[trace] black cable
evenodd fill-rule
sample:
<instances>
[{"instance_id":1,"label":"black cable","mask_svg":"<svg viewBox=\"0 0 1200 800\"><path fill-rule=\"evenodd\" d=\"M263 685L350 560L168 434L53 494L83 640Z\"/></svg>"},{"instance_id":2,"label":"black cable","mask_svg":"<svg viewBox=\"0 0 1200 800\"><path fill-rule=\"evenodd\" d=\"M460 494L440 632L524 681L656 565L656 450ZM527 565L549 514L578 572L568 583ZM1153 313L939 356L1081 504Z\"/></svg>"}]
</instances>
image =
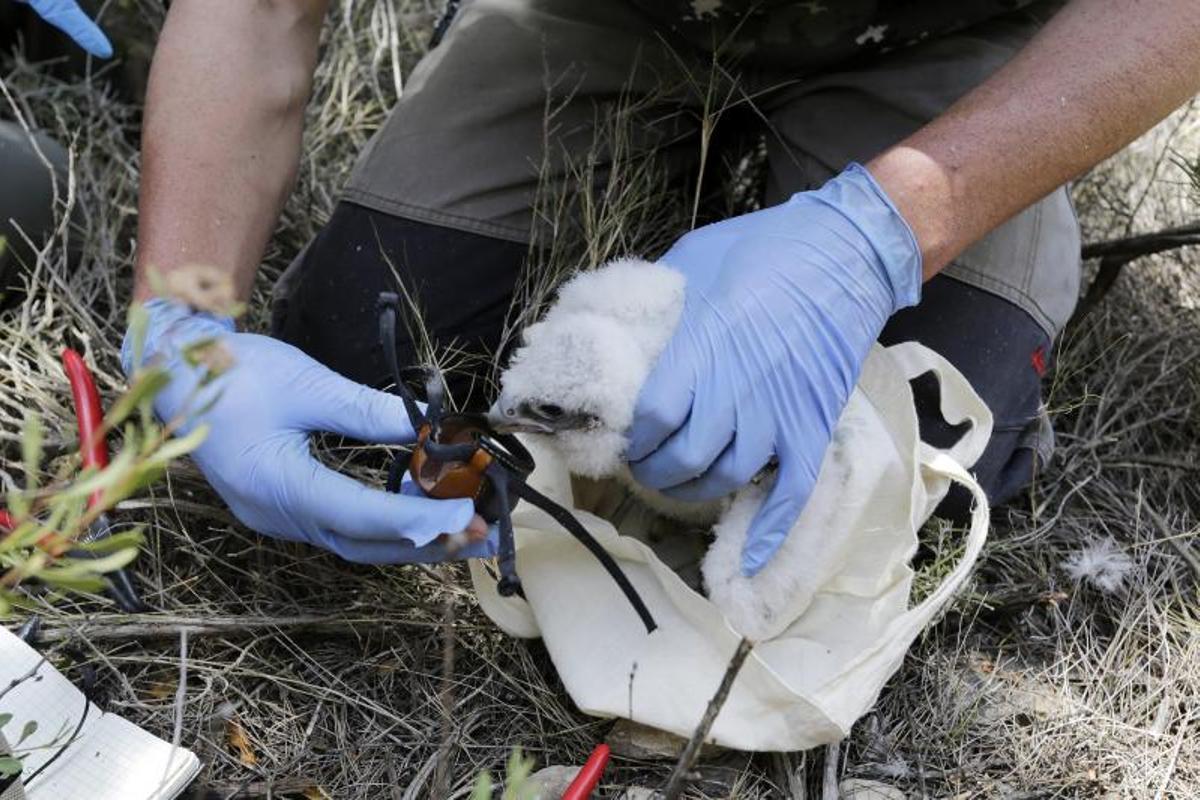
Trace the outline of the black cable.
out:
<instances>
[{"instance_id":1,"label":"black cable","mask_svg":"<svg viewBox=\"0 0 1200 800\"><path fill-rule=\"evenodd\" d=\"M498 590L502 596L523 595L515 566L515 537L510 516L515 498L522 498L546 512L584 546L603 566L635 609L649 633L657 629L657 624L635 588L608 552L568 510L525 483L524 478L533 471L534 463L531 455L515 436L493 433L485 418L460 414L478 434L471 443L445 444L439 442L443 399L441 381L435 373L426 384L429 398L428 413L423 415L402 379L396 346L395 327L400 297L394 293L380 293L378 304L380 341L394 377L396 393L402 397L414 429L419 430L423 424L430 424L430 434L423 444L427 456L435 462L469 462L480 447L494 458L481 479L489 482L496 499L500 537L498 558L501 575ZM399 491L401 475L409 463L406 456L403 462L398 457L390 467L387 483L389 491Z\"/></svg>"},{"instance_id":2,"label":"black cable","mask_svg":"<svg viewBox=\"0 0 1200 800\"><path fill-rule=\"evenodd\" d=\"M27 778L21 778L27 787L57 760L61 757L78 736L88 717L92 703L91 698L92 690L94 686L95 674L90 668L85 668L82 691L84 700L84 709L75 729L67 740L55 753L51 758L44 763Z\"/></svg>"},{"instance_id":3,"label":"black cable","mask_svg":"<svg viewBox=\"0 0 1200 800\"><path fill-rule=\"evenodd\" d=\"M649 634L656 630L657 624L635 588L607 551L570 512L523 481L512 480L511 489L514 494L546 512L577 539L597 558L618 585L638 614Z\"/></svg>"},{"instance_id":4,"label":"black cable","mask_svg":"<svg viewBox=\"0 0 1200 800\"><path fill-rule=\"evenodd\" d=\"M524 595L519 578L516 573L515 534L512 523L509 492L510 484L516 485L521 483L499 464L494 462L488 468L486 473L491 482L498 505L499 547L497 559L501 577L498 583L498 591L501 596Z\"/></svg>"},{"instance_id":5,"label":"black cable","mask_svg":"<svg viewBox=\"0 0 1200 800\"><path fill-rule=\"evenodd\" d=\"M399 493L401 489L404 473L408 470L411 459L411 452L407 450L402 450L397 453L389 467L387 479L385 487L388 492L395 493Z\"/></svg>"},{"instance_id":6,"label":"black cable","mask_svg":"<svg viewBox=\"0 0 1200 800\"><path fill-rule=\"evenodd\" d=\"M381 293L378 302L380 310L379 325L380 340L387 361L393 371L394 390L403 400L407 414L415 432L425 423L425 416L421 411L414 397L404 382L400 369L396 341L396 325L399 301L399 296L394 293Z\"/></svg>"}]
</instances>

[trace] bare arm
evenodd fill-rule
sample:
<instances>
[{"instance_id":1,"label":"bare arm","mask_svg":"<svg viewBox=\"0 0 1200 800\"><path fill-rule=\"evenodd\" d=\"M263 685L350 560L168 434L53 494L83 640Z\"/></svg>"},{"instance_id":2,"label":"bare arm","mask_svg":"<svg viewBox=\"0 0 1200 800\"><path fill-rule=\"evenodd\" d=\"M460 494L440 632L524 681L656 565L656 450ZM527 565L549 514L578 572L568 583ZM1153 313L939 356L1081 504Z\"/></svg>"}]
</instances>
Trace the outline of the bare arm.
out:
<instances>
[{"instance_id":1,"label":"bare arm","mask_svg":"<svg viewBox=\"0 0 1200 800\"><path fill-rule=\"evenodd\" d=\"M960 252L1005 220L1121 148L1200 90L1200 21L1194 0L1073 0L1011 62L928 125L867 165L914 229L924 257L925 277L931 277Z\"/></svg>"},{"instance_id":2,"label":"bare arm","mask_svg":"<svg viewBox=\"0 0 1200 800\"><path fill-rule=\"evenodd\" d=\"M148 270L166 273L177 267L200 263L215 266L232 277L240 298L248 297L253 276L297 171L305 105L310 94L321 23L330 0L176 0L171 6L152 65L143 130L142 168L135 294L141 300L149 296Z\"/></svg>"}]
</instances>

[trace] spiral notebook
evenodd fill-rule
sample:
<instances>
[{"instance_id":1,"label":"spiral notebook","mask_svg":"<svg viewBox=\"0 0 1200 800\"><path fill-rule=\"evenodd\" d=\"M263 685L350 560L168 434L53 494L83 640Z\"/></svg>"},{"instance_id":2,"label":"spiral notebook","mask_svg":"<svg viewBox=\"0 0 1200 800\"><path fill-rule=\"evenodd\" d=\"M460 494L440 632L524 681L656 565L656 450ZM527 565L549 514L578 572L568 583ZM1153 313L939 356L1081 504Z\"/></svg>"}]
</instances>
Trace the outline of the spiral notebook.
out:
<instances>
[{"instance_id":1,"label":"spiral notebook","mask_svg":"<svg viewBox=\"0 0 1200 800\"><path fill-rule=\"evenodd\" d=\"M12 714L1 731L22 762L21 778L27 800L170 800L181 793L201 769L199 759L187 749L173 746L128 721L87 702L83 693L39 654L10 632L0 627L0 717ZM60 751L60 755L37 777L30 777ZM32 723L37 727L20 742Z\"/></svg>"}]
</instances>

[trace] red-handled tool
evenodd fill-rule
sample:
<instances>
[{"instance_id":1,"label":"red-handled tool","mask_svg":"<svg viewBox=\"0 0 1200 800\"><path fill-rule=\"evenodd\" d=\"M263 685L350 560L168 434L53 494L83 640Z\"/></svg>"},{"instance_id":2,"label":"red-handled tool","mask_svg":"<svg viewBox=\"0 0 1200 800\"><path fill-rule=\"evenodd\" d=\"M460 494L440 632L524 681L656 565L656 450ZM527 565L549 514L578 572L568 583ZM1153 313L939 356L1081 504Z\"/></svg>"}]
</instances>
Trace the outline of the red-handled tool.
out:
<instances>
[{"instance_id":1,"label":"red-handled tool","mask_svg":"<svg viewBox=\"0 0 1200 800\"><path fill-rule=\"evenodd\" d=\"M78 427L81 462L84 468L104 469L109 463L107 444L103 432L103 411L93 377L83 358L74 350L66 347L62 353L63 365L71 387ZM126 612L136 613L148 610L129 574L124 568L104 574L109 596ZM84 550L67 550L69 544L61 535L50 533L37 543L53 555L60 555L65 551L74 558L89 559L98 558L94 553ZM88 544L106 538L112 534L111 522L103 512L90 525L79 541ZM0 508L0 530L13 530L17 521L6 511ZM94 508L101 500L104 492L97 490L88 499L88 508Z\"/></svg>"},{"instance_id":2,"label":"red-handled tool","mask_svg":"<svg viewBox=\"0 0 1200 800\"><path fill-rule=\"evenodd\" d=\"M78 427L81 459L84 468L102 469L108 465L108 453L104 437L98 434L102 427L103 415L98 392L91 373L81 355L70 348L64 348L61 355L63 365L71 388ZM98 490L89 497L88 506L93 507L102 498L102 491Z\"/></svg>"},{"instance_id":3,"label":"red-handled tool","mask_svg":"<svg viewBox=\"0 0 1200 800\"><path fill-rule=\"evenodd\" d=\"M72 393L78 426L81 463L84 468L104 469L109 463L107 443L103 431L103 414L97 389L91 372L80 354L70 348L64 348L61 355ZM136 613L148 610L127 570L119 569L105 574L109 595L125 612ZM80 541L84 543L99 541L111 535L112 527L107 515L102 513L90 525ZM92 508L101 501L104 492L97 490L88 498L88 507ZM89 551L72 551L71 556L79 558L95 558Z\"/></svg>"},{"instance_id":4,"label":"red-handled tool","mask_svg":"<svg viewBox=\"0 0 1200 800\"><path fill-rule=\"evenodd\" d=\"M562 796L562 800L588 800L597 786L610 758L611 752L609 745L603 743L597 745L580 771Z\"/></svg>"}]
</instances>

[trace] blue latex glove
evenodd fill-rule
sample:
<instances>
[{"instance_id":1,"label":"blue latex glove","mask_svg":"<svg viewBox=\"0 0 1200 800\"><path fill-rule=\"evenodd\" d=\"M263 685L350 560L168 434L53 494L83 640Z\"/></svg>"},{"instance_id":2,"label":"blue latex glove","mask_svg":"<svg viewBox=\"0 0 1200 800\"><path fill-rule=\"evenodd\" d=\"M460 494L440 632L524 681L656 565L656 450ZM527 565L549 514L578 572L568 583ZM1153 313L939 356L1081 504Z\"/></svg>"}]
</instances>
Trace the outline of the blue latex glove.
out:
<instances>
[{"instance_id":1,"label":"blue latex glove","mask_svg":"<svg viewBox=\"0 0 1200 800\"><path fill-rule=\"evenodd\" d=\"M498 547L495 529L487 531L469 500L437 500L424 497L412 483L404 487L401 495L370 488L319 463L310 453L309 432L329 431L372 442L403 443L416 439L400 398L344 379L289 344L265 336L236 332L232 319L194 311L182 304L156 299L146 304L150 321L143 346L142 363L156 358L170 373L171 383L156 397L155 411L162 420L189 418L179 431L184 434L202 421L210 426L208 435L191 457L240 521L260 533L277 538L308 542L356 563L409 563L494 555ZM213 338L234 358L232 367L198 391L203 369L187 363L183 352L186 345ZM443 532L458 533L469 527L488 537L450 553ZM132 335L127 332L121 354L126 374L134 372Z\"/></svg>"},{"instance_id":2,"label":"blue latex glove","mask_svg":"<svg viewBox=\"0 0 1200 800\"><path fill-rule=\"evenodd\" d=\"M797 194L781 205L697 229L682 237L661 260L687 277L685 307L678 327L644 386L636 408L627 455L635 479L680 500L720 498L744 485L774 457L779 461L776 480L749 531L742 557L742 573L753 576L774 556L808 500L832 434L870 348L893 312L919 301L922 261L913 232L866 169L854 164L819 190Z\"/></svg>"},{"instance_id":3,"label":"blue latex glove","mask_svg":"<svg viewBox=\"0 0 1200 800\"><path fill-rule=\"evenodd\" d=\"M110 58L113 53L111 44L103 32L87 15L74 0L25 0L42 19L62 31L73 40L83 49L92 55L101 58Z\"/></svg>"}]
</instances>

